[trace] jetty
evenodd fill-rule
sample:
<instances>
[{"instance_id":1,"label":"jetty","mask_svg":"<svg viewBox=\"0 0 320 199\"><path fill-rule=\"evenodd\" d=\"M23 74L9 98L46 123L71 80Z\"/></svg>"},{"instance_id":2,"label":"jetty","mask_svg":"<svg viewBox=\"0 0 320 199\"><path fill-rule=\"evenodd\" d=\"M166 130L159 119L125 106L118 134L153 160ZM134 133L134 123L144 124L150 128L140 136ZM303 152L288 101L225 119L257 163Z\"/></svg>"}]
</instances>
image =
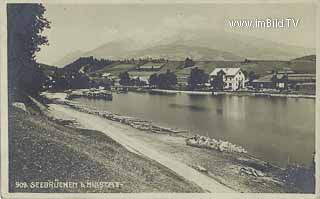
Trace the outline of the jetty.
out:
<instances>
[{"instance_id":1,"label":"jetty","mask_svg":"<svg viewBox=\"0 0 320 199\"><path fill-rule=\"evenodd\" d=\"M102 99L111 101L113 98L112 94L110 91L99 89L81 89L79 90L67 91L67 96L66 98L70 100L75 98L86 97L84 98L95 99Z\"/></svg>"}]
</instances>

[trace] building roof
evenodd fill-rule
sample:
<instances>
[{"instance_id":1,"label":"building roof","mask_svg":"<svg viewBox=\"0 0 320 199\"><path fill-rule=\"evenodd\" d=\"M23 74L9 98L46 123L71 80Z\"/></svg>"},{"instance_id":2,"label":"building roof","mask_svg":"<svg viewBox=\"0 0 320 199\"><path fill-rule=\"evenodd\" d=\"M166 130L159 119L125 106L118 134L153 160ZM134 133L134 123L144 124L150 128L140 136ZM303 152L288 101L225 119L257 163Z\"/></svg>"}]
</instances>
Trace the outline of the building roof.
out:
<instances>
[{"instance_id":1,"label":"building roof","mask_svg":"<svg viewBox=\"0 0 320 199\"><path fill-rule=\"evenodd\" d=\"M278 74L294 74L296 73L292 70L280 70L282 71L277 71Z\"/></svg>"},{"instance_id":2,"label":"building roof","mask_svg":"<svg viewBox=\"0 0 320 199\"><path fill-rule=\"evenodd\" d=\"M155 63L149 62L145 64L140 66L139 68L142 69L159 69L166 63Z\"/></svg>"},{"instance_id":3,"label":"building roof","mask_svg":"<svg viewBox=\"0 0 320 199\"><path fill-rule=\"evenodd\" d=\"M316 79L316 74L289 74L288 77L289 80L294 81L302 81L300 82L314 81L315 83Z\"/></svg>"},{"instance_id":4,"label":"building roof","mask_svg":"<svg viewBox=\"0 0 320 199\"><path fill-rule=\"evenodd\" d=\"M111 73L104 73L103 72L102 77L108 77L112 75Z\"/></svg>"},{"instance_id":5,"label":"building roof","mask_svg":"<svg viewBox=\"0 0 320 199\"><path fill-rule=\"evenodd\" d=\"M222 70L226 75L227 76L234 76L242 69L238 68L215 68L210 74L210 76L215 76Z\"/></svg>"},{"instance_id":6,"label":"building roof","mask_svg":"<svg viewBox=\"0 0 320 199\"><path fill-rule=\"evenodd\" d=\"M315 81L316 77L316 75L314 74L300 74L297 73L293 74L288 74L288 80L291 81L299 81L303 82L310 81ZM270 74L262 77L256 80L253 80L253 82L271 82L271 80L273 76L274 75ZM285 74L277 74L277 79L281 79L284 75Z\"/></svg>"},{"instance_id":7,"label":"building roof","mask_svg":"<svg viewBox=\"0 0 320 199\"><path fill-rule=\"evenodd\" d=\"M316 83L314 82L301 82L303 83L298 83L295 85L300 86L309 86L307 85L313 86L314 85L315 87Z\"/></svg>"},{"instance_id":8,"label":"building roof","mask_svg":"<svg viewBox=\"0 0 320 199\"><path fill-rule=\"evenodd\" d=\"M255 82L269 82L270 80L270 83L273 76L273 74L269 74L271 75L267 75L260 78L256 80L252 80ZM280 79L284 76L281 74L277 74L277 78Z\"/></svg>"},{"instance_id":9,"label":"building roof","mask_svg":"<svg viewBox=\"0 0 320 199\"><path fill-rule=\"evenodd\" d=\"M149 78L144 76L139 77L141 82L142 81L143 81L147 83L149 82Z\"/></svg>"},{"instance_id":10,"label":"building roof","mask_svg":"<svg viewBox=\"0 0 320 199\"><path fill-rule=\"evenodd\" d=\"M138 80L143 81L147 83L149 82L149 78L145 76L134 76L131 78L136 80L140 79Z\"/></svg>"},{"instance_id":11,"label":"building roof","mask_svg":"<svg viewBox=\"0 0 320 199\"><path fill-rule=\"evenodd\" d=\"M264 83L271 82L271 80L257 79L256 79L251 82L256 83Z\"/></svg>"}]
</instances>

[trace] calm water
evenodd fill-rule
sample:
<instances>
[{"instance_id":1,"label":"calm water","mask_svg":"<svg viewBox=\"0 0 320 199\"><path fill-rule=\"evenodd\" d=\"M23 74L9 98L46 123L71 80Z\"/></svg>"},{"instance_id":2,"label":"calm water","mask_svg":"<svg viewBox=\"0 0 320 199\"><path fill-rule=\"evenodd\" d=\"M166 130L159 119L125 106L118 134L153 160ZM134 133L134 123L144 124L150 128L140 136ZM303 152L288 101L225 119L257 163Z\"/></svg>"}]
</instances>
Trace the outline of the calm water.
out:
<instances>
[{"instance_id":1,"label":"calm water","mask_svg":"<svg viewBox=\"0 0 320 199\"><path fill-rule=\"evenodd\" d=\"M127 94L114 94L113 101L95 100L80 98L75 100L87 105L97 108L101 110L106 110L124 115L137 117L152 121L163 126L180 128L186 130L211 137L230 141L230 142L244 146L251 154L263 160L269 161L281 166L286 166L289 158L290 163L294 162L308 166L312 160L312 154L315 149L315 99L273 98L241 96L200 96L184 94L170 95L159 95L144 93L134 93L130 92Z\"/></svg>"}]
</instances>

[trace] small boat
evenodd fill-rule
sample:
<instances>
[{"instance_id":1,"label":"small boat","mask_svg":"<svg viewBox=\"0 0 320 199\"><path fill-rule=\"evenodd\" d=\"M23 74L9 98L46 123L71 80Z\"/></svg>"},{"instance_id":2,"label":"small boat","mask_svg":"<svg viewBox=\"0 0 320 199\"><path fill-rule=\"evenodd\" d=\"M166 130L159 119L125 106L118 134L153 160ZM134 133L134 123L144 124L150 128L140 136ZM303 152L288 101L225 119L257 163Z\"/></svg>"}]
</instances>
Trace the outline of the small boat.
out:
<instances>
[{"instance_id":1,"label":"small boat","mask_svg":"<svg viewBox=\"0 0 320 199\"><path fill-rule=\"evenodd\" d=\"M68 93L67 99L71 99L76 98L83 97L91 99L102 99L111 101L113 98L112 93L108 91L104 90L88 90L90 91L77 92L73 92L69 94Z\"/></svg>"},{"instance_id":2,"label":"small boat","mask_svg":"<svg viewBox=\"0 0 320 199\"><path fill-rule=\"evenodd\" d=\"M126 88L118 88L116 91L117 94L121 94L129 92L128 91L128 89Z\"/></svg>"}]
</instances>

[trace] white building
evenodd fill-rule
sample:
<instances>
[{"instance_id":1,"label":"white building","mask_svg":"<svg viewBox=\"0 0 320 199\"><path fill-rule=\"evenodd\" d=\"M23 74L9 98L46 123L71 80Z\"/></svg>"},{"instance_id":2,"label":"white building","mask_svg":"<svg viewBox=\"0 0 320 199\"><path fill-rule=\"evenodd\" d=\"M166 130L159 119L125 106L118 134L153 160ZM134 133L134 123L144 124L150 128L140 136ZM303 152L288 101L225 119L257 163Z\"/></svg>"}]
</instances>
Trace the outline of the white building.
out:
<instances>
[{"instance_id":1,"label":"white building","mask_svg":"<svg viewBox=\"0 0 320 199\"><path fill-rule=\"evenodd\" d=\"M241 68L215 68L210 74L210 80L212 80L219 75L221 75L223 78L224 85L224 89L229 90L236 90L240 89L245 88L245 84L246 80L245 76L242 71Z\"/></svg>"},{"instance_id":2,"label":"white building","mask_svg":"<svg viewBox=\"0 0 320 199\"><path fill-rule=\"evenodd\" d=\"M108 78L112 76L112 74L110 73L103 73L101 76L105 78Z\"/></svg>"},{"instance_id":3,"label":"white building","mask_svg":"<svg viewBox=\"0 0 320 199\"><path fill-rule=\"evenodd\" d=\"M149 81L148 77L142 76L133 76L132 79L137 81L142 82L147 85L149 85Z\"/></svg>"}]
</instances>

